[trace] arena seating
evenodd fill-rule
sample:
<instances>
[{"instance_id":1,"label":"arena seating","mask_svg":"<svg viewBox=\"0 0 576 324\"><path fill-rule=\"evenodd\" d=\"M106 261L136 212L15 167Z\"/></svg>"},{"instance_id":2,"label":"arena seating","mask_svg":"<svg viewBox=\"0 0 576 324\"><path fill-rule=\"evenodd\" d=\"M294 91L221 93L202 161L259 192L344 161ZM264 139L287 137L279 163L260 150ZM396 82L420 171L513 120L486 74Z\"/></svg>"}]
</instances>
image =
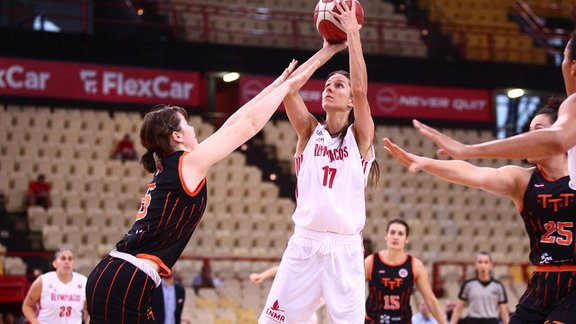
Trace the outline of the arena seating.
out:
<instances>
[{"instance_id":1,"label":"arena seating","mask_svg":"<svg viewBox=\"0 0 576 324\"><path fill-rule=\"evenodd\" d=\"M419 2L421 7L429 12L429 19L433 22L438 23L442 31L451 36L454 44L461 49L464 58L470 60L508 62L534 64L546 64L546 50L535 45L531 36L522 32L519 23L511 19L509 15L513 13L516 9L514 1L488 0L475 1L455 0L425 0Z\"/></svg>"},{"instance_id":2,"label":"arena seating","mask_svg":"<svg viewBox=\"0 0 576 324\"><path fill-rule=\"evenodd\" d=\"M128 161L123 163L109 158L114 142L127 132L136 139L142 116L134 112L117 112L113 114L95 109L72 109L8 105L0 109L1 131L7 140L0 143L0 177L10 212L26 211L30 230L42 232L45 249L52 250L64 245L69 246L77 253L77 270L86 275L102 255L108 252L131 224L145 186L150 178L137 162ZM428 156L434 156L435 146L423 139L411 127L381 126L376 127L376 153L382 176L377 186L369 190L367 205L367 224L363 236L370 238L378 249L384 246L384 229L388 220L399 217L406 219L412 227L410 252L422 259L429 268L437 260L471 260L479 249L491 251L496 260L525 261L528 247L521 220L509 200L443 182L424 174L412 175L386 154L381 146L381 138L387 136L411 152ZM276 184L261 181L261 172L257 167L247 165L245 156L238 151L212 169L208 177L210 202L203 219L183 255L209 257L257 257L280 258L292 227L291 214L294 208L293 199L279 198ZM214 273L225 277L225 288L216 291L216 295L190 295L189 303L194 306L187 310L189 318L205 323L252 323L263 306L270 284L252 285L245 280L249 274L273 266L276 262L226 261L213 260L211 265ZM265 144L275 146L279 161L292 162L296 140L294 132L288 121L279 119L267 124L263 131ZM42 171L52 184L53 207L45 210L41 207L25 208L24 199L28 181ZM444 129L446 133L467 142L493 139L490 131ZM202 263L185 257L176 265L184 283L189 285ZM442 270L448 298L453 298L459 282L459 271ZM200 140L212 133L215 128L196 115L190 118ZM4 261L5 273L23 274L26 270L21 258L7 257ZM492 167L518 161L484 160L471 162ZM499 275L504 277L512 275L504 268Z\"/></svg>"},{"instance_id":3,"label":"arena seating","mask_svg":"<svg viewBox=\"0 0 576 324\"><path fill-rule=\"evenodd\" d=\"M176 17L177 24L182 27L184 38L188 41L198 42L205 41L217 43L249 46L312 49L318 49L321 44L321 40L312 22L312 15L315 3L306 0L294 1L281 0L271 1L240 0L228 1L196 1L164 0L162 9L165 14ZM420 30L409 24L403 14L395 13L393 4L378 0L363 0L362 5L365 12L365 23L362 30L364 51L369 54L382 54L413 57L427 57L427 47L421 39ZM310 19L302 19L302 14L307 15Z\"/></svg>"}]
</instances>

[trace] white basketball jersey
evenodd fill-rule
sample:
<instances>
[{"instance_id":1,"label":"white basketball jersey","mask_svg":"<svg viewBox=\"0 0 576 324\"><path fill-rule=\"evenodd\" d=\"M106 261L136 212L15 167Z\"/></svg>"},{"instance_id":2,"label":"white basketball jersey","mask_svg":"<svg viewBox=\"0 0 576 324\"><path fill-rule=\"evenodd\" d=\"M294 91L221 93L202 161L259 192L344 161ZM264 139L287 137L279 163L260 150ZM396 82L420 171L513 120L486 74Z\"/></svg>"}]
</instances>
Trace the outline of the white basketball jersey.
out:
<instances>
[{"instance_id":1,"label":"white basketball jersey","mask_svg":"<svg viewBox=\"0 0 576 324\"><path fill-rule=\"evenodd\" d=\"M576 190L576 146L568 150L568 168L570 179L569 185L571 189Z\"/></svg>"},{"instance_id":2,"label":"white basketball jersey","mask_svg":"<svg viewBox=\"0 0 576 324\"><path fill-rule=\"evenodd\" d=\"M342 143L339 137L332 137L323 125L319 124L315 129L308 142L302 154L296 158L296 168L297 182L296 195L297 199L295 212L292 217L295 225L316 231L344 234L357 234L361 232L365 224L365 190L371 165L374 159L374 148L371 146L372 158L368 162L361 157L351 126L349 127Z\"/></svg>"},{"instance_id":3,"label":"white basketball jersey","mask_svg":"<svg viewBox=\"0 0 576 324\"><path fill-rule=\"evenodd\" d=\"M82 312L85 301L85 290L87 278L79 273L74 272L70 283L64 283L59 280L55 271L53 271L42 275L42 291L39 306L39 312L37 317L40 323L53 324L78 324L82 323Z\"/></svg>"}]
</instances>

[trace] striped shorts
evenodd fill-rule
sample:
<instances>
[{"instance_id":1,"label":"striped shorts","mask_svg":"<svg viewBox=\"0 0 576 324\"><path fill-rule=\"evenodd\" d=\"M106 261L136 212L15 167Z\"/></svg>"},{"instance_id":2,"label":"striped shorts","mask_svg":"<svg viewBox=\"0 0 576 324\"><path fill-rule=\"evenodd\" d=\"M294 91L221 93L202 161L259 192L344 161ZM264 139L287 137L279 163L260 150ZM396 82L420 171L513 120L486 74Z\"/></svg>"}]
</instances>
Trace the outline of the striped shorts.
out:
<instances>
[{"instance_id":1,"label":"striped shorts","mask_svg":"<svg viewBox=\"0 0 576 324\"><path fill-rule=\"evenodd\" d=\"M152 293L157 284L144 272L126 260L109 256L105 256L92 271L88 277L86 288L87 307L91 323L108 323L112 324L129 323L155 323L150 304Z\"/></svg>"}]
</instances>

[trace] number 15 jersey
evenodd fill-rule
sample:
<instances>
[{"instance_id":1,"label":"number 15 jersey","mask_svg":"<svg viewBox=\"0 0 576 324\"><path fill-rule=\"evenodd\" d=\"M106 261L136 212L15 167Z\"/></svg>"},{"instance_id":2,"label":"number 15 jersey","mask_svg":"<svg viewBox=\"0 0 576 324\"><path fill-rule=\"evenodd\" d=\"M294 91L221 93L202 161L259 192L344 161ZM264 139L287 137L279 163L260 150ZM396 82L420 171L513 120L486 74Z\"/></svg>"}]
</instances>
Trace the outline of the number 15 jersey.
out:
<instances>
[{"instance_id":1,"label":"number 15 jersey","mask_svg":"<svg viewBox=\"0 0 576 324\"><path fill-rule=\"evenodd\" d=\"M365 323L410 323L412 315L410 303L410 297L413 291L413 287L416 280L416 273L414 267L413 257L407 254L404 260L398 264L391 264L385 263L382 259L381 252L373 253L373 261L368 282L369 286L369 294L366 300L366 319Z\"/></svg>"},{"instance_id":2,"label":"number 15 jersey","mask_svg":"<svg viewBox=\"0 0 576 324\"><path fill-rule=\"evenodd\" d=\"M296 226L303 227L310 230L343 234L357 234L361 232L365 223L365 189L370 168L374 159L374 150L371 145L371 159L367 161L360 154L351 126L349 126L343 140L338 136L333 138L322 124L318 124L310 138L302 154L295 158L296 162L297 185L296 192L296 209L292 217Z\"/></svg>"}]
</instances>

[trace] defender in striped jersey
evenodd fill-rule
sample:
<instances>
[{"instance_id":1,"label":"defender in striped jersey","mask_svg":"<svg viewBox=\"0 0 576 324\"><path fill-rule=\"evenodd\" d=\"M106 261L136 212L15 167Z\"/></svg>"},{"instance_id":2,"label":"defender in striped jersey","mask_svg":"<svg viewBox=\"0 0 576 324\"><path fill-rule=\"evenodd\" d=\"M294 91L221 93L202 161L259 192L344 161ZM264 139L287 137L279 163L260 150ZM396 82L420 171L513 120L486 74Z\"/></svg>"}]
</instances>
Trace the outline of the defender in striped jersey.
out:
<instances>
[{"instance_id":1,"label":"defender in striped jersey","mask_svg":"<svg viewBox=\"0 0 576 324\"><path fill-rule=\"evenodd\" d=\"M565 153L547 157L528 160L537 167L525 168L511 165L498 168L477 167L467 162L458 160L448 161L431 159L408 153L384 138L385 149L412 172L423 171L451 182L475 188L512 199L523 218L530 241L530 261L537 267L509 323L515 324L526 323L573 323L576 316L576 277L576 255L574 219L576 212L575 191L570 188L567 166L567 158ZM563 99L553 98L548 101L547 105L538 110L530 125L530 132L550 128L558 117L558 111ZM435 138L447 136L431 128L427 130L434 133Z\"/></svg>"},{"instance_id":2,"label":"defender in striped jersey","mask_svg":"<svg viewBox=\"0 0 576 324\"><path fill-rule=\"evenodd\" d=\"M366 313L365 324L374 324L411 323L412 313L410 302L414 283L420 292L429 310L439 323L447 323L438 301L432 291L429 281L427 272L422 262L413 256L406 254L405 247L408 241L409 227L405 220L396 219L388 222L385 239L387 244L387 249L368 256L365 260L365 273L369 288L369 294L366 300Z\"/></svg>"},{"instance_id":3,"label":"defender in striped jersey","mask_svg":"<svg viewBox=\"0 0 576 324\"><path fill-rule=\"evenodd\" d=\"M89 276L86 289L88 309L91 316L91 323L155 323L150 306L152 292L160 283L160 276L168 275L184 249L203 214L207 201L206 176L211 166L223 159L262 129L288 92L300 88L308 79L319 63L313 63L302 73L286 81L297 62L293 61L280 77L230 117L221 128L201 143L197 142L193 127L188 124L186 111L182 108L173 106L161 106L146 115L140 133L140 141L147 151L142 157L144 169L155 174L143 198L133 226L117 244L115 249L96 266Z\"/></svg>"}]
</instances>

